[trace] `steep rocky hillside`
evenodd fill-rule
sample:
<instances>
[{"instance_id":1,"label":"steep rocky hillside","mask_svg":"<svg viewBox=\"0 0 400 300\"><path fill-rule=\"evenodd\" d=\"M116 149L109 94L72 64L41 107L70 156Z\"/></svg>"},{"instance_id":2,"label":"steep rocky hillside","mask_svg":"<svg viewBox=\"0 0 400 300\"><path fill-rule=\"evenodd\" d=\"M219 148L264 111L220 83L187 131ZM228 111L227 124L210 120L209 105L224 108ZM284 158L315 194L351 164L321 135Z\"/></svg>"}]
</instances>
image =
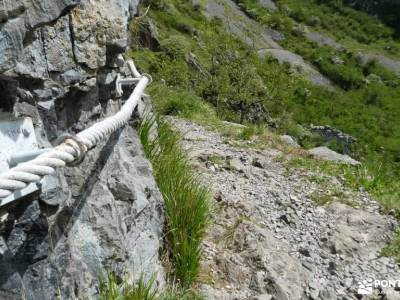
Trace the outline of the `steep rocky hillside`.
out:
<instances>
[{"instance_id":1,"label":"steep rocky hillside","mask_svg":"<svg viewBox=\"0 0 400 300\"><path fill-rule=\"evenodd\" d=\"M99 276L106 276L106 270L116 270L119 275L137 279L143 274L158 274L157 281L162 285L165 281L158 253L162 246L162 231L164 219L162 199L152 175L152 169L144 154L136 132L129 127L117 132L107 141L89 153L81 165L60 170L59 174L47 179L41 191L1 210L0 237L0 299L94 299L98 293ZM128 44L128 20L137 13L137 1L81 1L77 0L23 1L6 1L0 2L0 120L8 120L14 117L32 117L39 145L48 148L60 134L77 132L120 108L120 101L112 101L116 74L122 72L115 63L117 55L124 52Z\"/></svg>"},{"instance_id":2,"label":"steep rocky hillside","mask_svg":"<svg viewBox=\"0 0 400 300\"><path fill-rule=\"evenodd\" d=\"M394 259L379 256L380 251L391 239L392 232L398 225L396 219L379 214L379 205L364 192L353 192L335 178L320 172L297 170L287 164L287 160L298 156L296 149L281 142L270 144L271 138L261 137L266 142L257 148L254 137L247 141L225 138L215 131L210 131L189 121L172 119L171 123L184 135L182 145L188 152L192 162L214 194L215 212L212 226L204 242L203 281L201 287L206 299L219 300L242 299L278 299L282 300L311 299L331 300L340 299L357 299L359 283L372 278L398 278L400 269ZM384 289L380 296L399 300L400 294L392 289Z\"/></svg>"}]
</instances>

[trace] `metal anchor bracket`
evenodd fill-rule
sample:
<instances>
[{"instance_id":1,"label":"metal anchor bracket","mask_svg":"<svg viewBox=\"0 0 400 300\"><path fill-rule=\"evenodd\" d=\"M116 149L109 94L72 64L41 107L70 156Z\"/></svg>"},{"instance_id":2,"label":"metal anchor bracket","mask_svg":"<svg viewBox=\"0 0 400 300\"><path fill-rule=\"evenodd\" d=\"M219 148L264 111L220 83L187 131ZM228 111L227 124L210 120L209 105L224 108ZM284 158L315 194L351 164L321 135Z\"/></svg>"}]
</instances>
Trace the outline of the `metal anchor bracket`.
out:
<instances>
[{"instance_id":1,"label":"metal anchor bracket","mask_svg":"<svg viewBox=\"0 0 400 300\"><path fill-rule=\"evenodd\" d=\"M44 151L39 149L36 139L36 137L32 121L29 117L20 119L0 120L0 174L13 166L37 156ZM0 207L39 190L40 183L32 183L25 188L17 191L9 196L0 200Z\"/></svg>"}]
</instances>

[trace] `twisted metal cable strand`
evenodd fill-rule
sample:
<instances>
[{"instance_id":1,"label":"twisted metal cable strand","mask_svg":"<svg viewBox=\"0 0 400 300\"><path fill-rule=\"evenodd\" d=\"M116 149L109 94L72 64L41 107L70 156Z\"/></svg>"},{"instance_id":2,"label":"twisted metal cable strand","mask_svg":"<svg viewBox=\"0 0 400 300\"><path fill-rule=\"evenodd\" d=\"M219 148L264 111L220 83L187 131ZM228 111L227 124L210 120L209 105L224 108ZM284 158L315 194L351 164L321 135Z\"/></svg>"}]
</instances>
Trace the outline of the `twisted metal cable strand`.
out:
<instances>
[{"instance_id":1,"label":"twisted metal cable strand","mask_svg":"<svg viewBox=\"0 0 400 300\"><path fill-rule=\"evenodd\" d=\"M16 191L27 187L30 183L39 182L44 176L54 174L56 168L63 167L77 160L85 154L87 150L91 149L97 145L97 143L104 139L119 128L123 127L129 120L143 93L150 80L149 76L140 74L137 70L132 61L128 61L128 65L134 76L140 79L133 92L119 112L111 116L81 132L76 135L77 140L67 139L58 146L40 155L31 161L20 164L4 173L0 174L0 200L10 195Z\"/></svg>"}]
</instances>

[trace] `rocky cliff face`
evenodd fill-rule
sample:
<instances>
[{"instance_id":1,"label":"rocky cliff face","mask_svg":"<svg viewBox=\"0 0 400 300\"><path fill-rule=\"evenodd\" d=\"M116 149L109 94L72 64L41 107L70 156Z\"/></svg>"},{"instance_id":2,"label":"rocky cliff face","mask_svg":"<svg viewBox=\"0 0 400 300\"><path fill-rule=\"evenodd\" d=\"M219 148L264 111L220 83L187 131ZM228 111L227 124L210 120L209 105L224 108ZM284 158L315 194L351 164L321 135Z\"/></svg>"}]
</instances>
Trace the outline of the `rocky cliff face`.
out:
<instances>
[{"instance_id":1,"label":"rocky cliff face","mask_svg":"<svg viewBox=\"0 0 400 300\"><path fill-rule=\"evenodd\" d=\"M0 299L93 299L97 292L99 275L104 274L106 269L114 269L130 278L157 273L158 282L163 285L163 272L159 259L163 220L162 199L152 175L151 165L145 158L137 135L133 129L126 128L110 136L109 140L89 153L81 165L60 170L58 175L47 179L40 193L25 198L2 211L0 227ZM136 12L139 0L5 0L0 2L0 115L4 120L14 115L32 117L40 146L46 147L63 132L76 133L97 120L118 109L120 102L109 100L113 98L113 85L118 69L116 55L124 52L128 44L127 23Z\"/></svg>"}]
</instances>

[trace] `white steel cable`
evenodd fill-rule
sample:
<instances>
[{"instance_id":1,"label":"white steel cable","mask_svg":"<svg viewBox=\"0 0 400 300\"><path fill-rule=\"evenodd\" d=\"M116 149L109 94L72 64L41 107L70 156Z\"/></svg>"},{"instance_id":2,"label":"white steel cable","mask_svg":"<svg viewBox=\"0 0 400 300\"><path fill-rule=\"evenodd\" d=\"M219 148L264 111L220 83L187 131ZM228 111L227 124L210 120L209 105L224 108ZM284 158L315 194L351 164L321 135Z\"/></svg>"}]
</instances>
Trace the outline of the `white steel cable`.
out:
<instances>
[{"instance_id":1,"label":"white steel cable","mask_svg":"<svg viewBox=\"0 0 400 300\"><path fill-rule=\"evenodd\" d=\"M146 87L152 79L148 74L140 74L132 61L128 61L128 65L133 75L138 81L134 90L119 112L97 123L85 130L77 134L76 137L68 137L59 145L42 154L30 161L18 165L1 174L0 175L0 206L1 204L1 199L7 197L16 191L24 188L31 183L40 181L43 176L54 174L56 168L65 166L80 160L86 153L90 149L96 146L98 142L104 139L119 128L123 127L129 120L139 101Z\"/></svg>"}]
</instances>

